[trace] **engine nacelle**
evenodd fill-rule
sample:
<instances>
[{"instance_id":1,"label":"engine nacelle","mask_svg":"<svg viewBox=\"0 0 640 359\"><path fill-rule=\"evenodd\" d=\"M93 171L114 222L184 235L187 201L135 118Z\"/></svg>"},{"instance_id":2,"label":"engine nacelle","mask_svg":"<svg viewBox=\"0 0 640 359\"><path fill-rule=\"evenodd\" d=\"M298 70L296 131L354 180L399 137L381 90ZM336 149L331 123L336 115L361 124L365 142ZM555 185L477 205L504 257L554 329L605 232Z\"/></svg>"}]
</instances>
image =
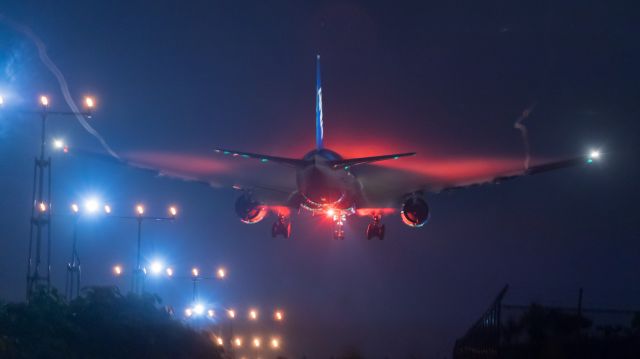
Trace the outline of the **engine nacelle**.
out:
<instances>
[{"instance_id":1,"label":"engine nacelle","mask_svg":"<svg viewBox=\"0 0 640 359\"><path fill-rule=\"evenodd\" d=\"M257 223L264 219L268 212L268 208L248 195L243 195L236 200L235 206L235 210L240 219L243 223L252 224Z\"/></svg>"},{"instance_id":2,"label":"engine nacelle","mask_svg":"<svg viewBox=\"0 0 640 359\"><path fill-rule=\"evenodd\" d=\"M421 197L416 196L412 196L403 203L402 208L400 214L402 221L407 225L411 227L421 227L428 221L430 212L427 202Z\"/></svg>"}]
</instances>

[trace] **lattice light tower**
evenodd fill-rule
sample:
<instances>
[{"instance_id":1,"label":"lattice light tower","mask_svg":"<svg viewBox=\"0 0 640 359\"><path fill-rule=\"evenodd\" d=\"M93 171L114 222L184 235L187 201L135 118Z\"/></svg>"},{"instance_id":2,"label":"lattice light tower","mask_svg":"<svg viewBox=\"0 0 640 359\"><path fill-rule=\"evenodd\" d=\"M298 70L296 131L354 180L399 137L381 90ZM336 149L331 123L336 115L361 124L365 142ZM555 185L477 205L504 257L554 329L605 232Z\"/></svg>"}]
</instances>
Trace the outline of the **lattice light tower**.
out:
<instances>
[{"instance_id":1,"label":"lattice light tower","mask_svg":"<svg viewBox=\"0 0 640 359\"><path fill-rule=\"evenodd\" d=\"M51 286L51 246L52 242L51 231L51 212L52 208L51 193L51 158L46 155L46 148L47 144L46 129L47 121L50 115L65 116L83 116L90 118L95 101L87 96L85 100L86 111L82 112L49 111L49 98L41 95L39 99L41 109L37 112L41 119L41 130L40 153L35 159L34 164L30 229L27 261L26 294L29 300L36 290L42 288L49 290ZM43 271L43 247L46 247L46 267ZM54 146L66 151L64 144L54 141Z\"/></svg>"}]
</instances>

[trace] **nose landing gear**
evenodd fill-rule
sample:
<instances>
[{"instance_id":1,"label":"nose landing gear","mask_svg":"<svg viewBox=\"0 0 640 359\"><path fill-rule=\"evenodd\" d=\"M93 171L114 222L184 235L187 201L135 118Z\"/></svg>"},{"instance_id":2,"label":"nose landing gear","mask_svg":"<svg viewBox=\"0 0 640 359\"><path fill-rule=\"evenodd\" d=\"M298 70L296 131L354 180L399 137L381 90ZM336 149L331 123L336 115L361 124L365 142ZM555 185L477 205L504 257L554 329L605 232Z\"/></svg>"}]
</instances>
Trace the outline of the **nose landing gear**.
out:
<instances>
[{"instance_id":1,"label":"nose landing gear","mask_svg":"<svg viewBox=\"0 0 640 359\"><path fill-rule=\"evenodd\" d=\"M276 222L272 226L272 237L274 238L278 236L278 235L282 235L284 238L289 239L291 235L291 223L289 217L285 215L279 213Z\"/></svg>"},{"instance_id":2,"label":"nose landing gear","mask_svg":"<svg viewBox=\"0 0 640 359\"><path fill-rule=\"evenodd\" d=\"M380 241L384 239L385 231L385 225L381 223L381 215L377 214L372 216L372 221L367 227L366 232L366 236L368 240L378 237Z\"/></svg>"},{"instance_id":3,"label":"nose landing gear","mask_svg":"<svg viewBox=\"0 0 640 359\"><path fill-rule=\"evenodd\" d=\"M344 240L345 236L344 229L344 223L346 220L346 216L344 213L334 214L333 218L335 225L333 235L334 240Z\"/></svg>"}]
</instances>

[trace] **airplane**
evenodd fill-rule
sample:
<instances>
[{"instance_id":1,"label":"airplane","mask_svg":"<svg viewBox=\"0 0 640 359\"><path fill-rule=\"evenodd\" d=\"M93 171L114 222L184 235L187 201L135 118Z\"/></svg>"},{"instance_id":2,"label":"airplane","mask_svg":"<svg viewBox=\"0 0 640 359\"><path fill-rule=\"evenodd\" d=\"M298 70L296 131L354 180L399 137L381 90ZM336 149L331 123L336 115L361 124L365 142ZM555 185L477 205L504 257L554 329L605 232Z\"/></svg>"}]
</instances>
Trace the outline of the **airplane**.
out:
<instances>
[{"instance_id":1,"label":"airplane","mask_svg":"<svg viewBox=\"0 0 640 359\"><path fill-rule=\"evenodd\" d=\"M264 163L273 163L279 166L275 176L281 185L266 183L267 175L245 182L238 176L228 185L241 192L235 203L235 212L243 223L254 224L263 221L270 212L276 213L276 219L271 228L272 237L291 238L292 228L290 219L292 211L304 211L323 216L334 222L333 238L342 241L345 237L344 226L347 218L354 215L367 216L372 218L365 231L366 238L384 240L385 228L381 217L398 212L403 223L411 227L422 227L429 221L430 210L425 194L451 191L484 184L494 184L520 177L597 162L603 156L599 150L592 150L589 154L530 166L526 163L523 168L470 178L456 179L429 178L419 174L370 164L383 161L391 161L416 156L415 152L396 153L367 157L345 158L324 146L323 109L320 64L320 55L316 56L316 92L315 147L301 158L290 158L219 148L214 149L216 153L239 159L252 159ZM173 170L161 169L156 166L120 158L117 161L133 167L154 171L164 176L173 177L219 186L219 181Z\"/></svg>"},{"instance_id":2,"label":"airplane","mask_svg":"<svg viewBox=\"0 0 640 359\"><path fill-rule=\"evenodd\" d=\"M277 214L277 219L272 226L272 237L282 236L286 238L291 238L290 210L304 210L316 215L325 215L334 221L333 238L339 240L345 239L344 225L347 218L353 214L368 215L372 219L365 232L367 239L377 238L381 240L385 238L385 226L381 221L382 216L399 210L402 222L411 227L422 227L430 218L430 210L425 197L425 193L448 191L486 183L496 183L522 176L536 174L573 166L592 163L600 157L600 151L593 151L588 155L547 163L493 176L448 183L412 179L408 187L393 188L393 181L387 181L388 174L376 181L377 175L383 170L378 167L366 166L371 163L415 156L415 152L388 154L369 157L345 158L324 146L323 112L320 64L320 54L316 57L316 88L315 147L301 158L280 157L221 148L214 149L216 153L242 158L254 159L263 162L271 162L295 169L296 189L273 196L265 195L271 189L263 187L247 188L237 185L233 187L244 192L236 201L235 210L241 221L250 224L261 222L272 208ZM391 182L391 188L384 189L384 182Z\"/></svg>"}]
</instances>

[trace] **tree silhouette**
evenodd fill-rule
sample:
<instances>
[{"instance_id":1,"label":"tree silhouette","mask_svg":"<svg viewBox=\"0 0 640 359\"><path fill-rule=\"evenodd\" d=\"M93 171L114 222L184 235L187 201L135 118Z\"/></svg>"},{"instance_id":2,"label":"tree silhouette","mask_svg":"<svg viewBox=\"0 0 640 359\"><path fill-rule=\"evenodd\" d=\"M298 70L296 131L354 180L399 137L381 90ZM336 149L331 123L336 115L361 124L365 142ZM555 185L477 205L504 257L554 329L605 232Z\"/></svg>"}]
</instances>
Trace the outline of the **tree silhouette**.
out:
<instances>
[{"instance_id":1,"label":"tree silhouette","mask_svg":"<svg viewBox=\"0 0 640 359\"><path fill-rule=\"evenodd\" d=\"M156 296L150 295L136 296L132 295L124 296L115 287L92 287L84 290L82 296L68 303L61 299L55 290L48 293L44 291L38 291L28 303L5 304L0 307L0 357L7 358L221 358L221 350L212 342L207 334L193 330L172 317L165 309L159 306L161 300Z\"/></svg>"}]
</instances>

